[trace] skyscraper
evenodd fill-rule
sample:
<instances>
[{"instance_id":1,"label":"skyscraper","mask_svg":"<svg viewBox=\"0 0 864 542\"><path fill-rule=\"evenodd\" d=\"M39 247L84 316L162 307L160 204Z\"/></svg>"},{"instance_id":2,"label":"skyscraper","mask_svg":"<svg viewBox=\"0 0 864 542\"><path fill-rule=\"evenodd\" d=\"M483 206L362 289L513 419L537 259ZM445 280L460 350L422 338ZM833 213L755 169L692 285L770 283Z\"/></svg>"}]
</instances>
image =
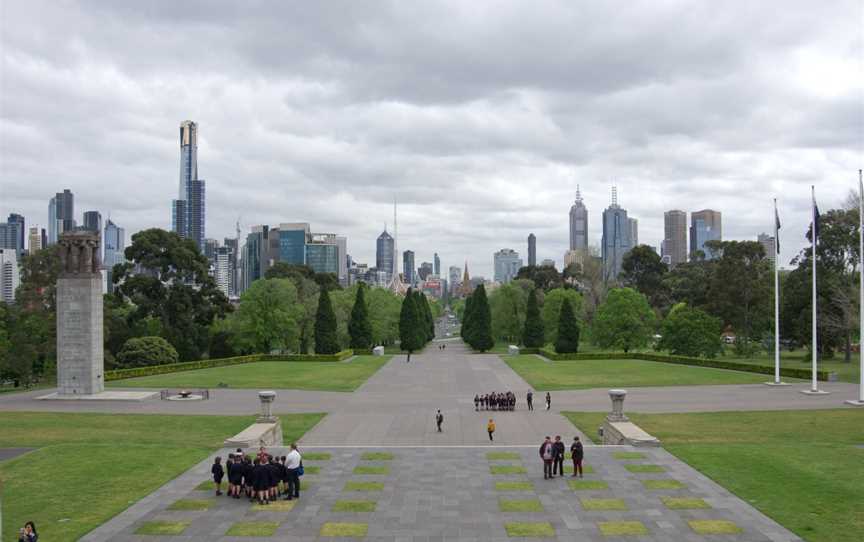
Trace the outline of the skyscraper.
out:
<instances>
[{"instance_id":1,"label":"skyscraper","mask_svg":"<svg viewBox=\"0 0 864 542\"><path fill-rule=\"evenodd\" d=\"M49 233L48 244L56 244L60 234L66 231L73 231L76 227L76 222L74 216L74 195L69 189L65 189L62 193L58 193L49 201Z\"/></svg>"},{"instance_id":2,"label":"skyscraper","mask_svg":"<svg viewBox=\"0 0 864 542\"><path fill-rule=\"evenodd\" d=\"M112 274L114 265L125 263L125 233L124 228L119 227L109 219L105 222L104 235L104 249L103 266L105 269L105 273L108 293L113 292Z\"/></svg>"},{"instance_id":3,"label":"skyscraper","mask_svg":"<svg viewBox=\"0 0 864 542\"><path fill-rule=\"evenodd\" d=\"M415 283L415 271L414 267L415 263L415 253L410 250L403 251L403 270L405 283L412 287Z\"/></svg>"},{"instance_id":4,"label":"skyscraper","mask_svg":"<svg viewBox=\"0 0 864 542\"><path fill-rule=\"evenodd\" d=\"M305 257L307 266L317 273L330 273L338 276L339 268L339 251L335 234L319 234L310 234L305 247L306 254Z\"/></svg>"},{"instance_id":5,"label":"skyscraper","mask_svg":"<svg viewBox=\"0 0 864 542\"><path fill-rule=\"evenodd\" d=\"M583 202L579 187L577 184L576 198L574 203L571 207L569 215L570 227L570 250L576 250L578 249L583 250L588 248L588 212Z\"/></svg>"},{"instance_id":6,"label":"skyscraper","mask_svg":"<svg viewBox=\"0 0 864 542\"><path fill-rule=\"evenodd\" d=\"M678 210L671 210L664 213L664 238L661 248L661 257L668 257L669 265L673 267L687 261L687 216L686 212Z\"/></svg>"},{"instance_id":7,"label":"skyscraper","mask_svg":"<svg viewBox=\"0 0 864 542\"><path fill-rule=\"evenodd\" d=\"M455 295L458 290L459 285L461 284L460 279L461 271L460 267L456 266L450 266L448 271L449 279L449 286L451 295Z\"/></svg>"},{"instance_id":8,"label":"skyscraper","mask_svg":"<svg viewBox=\"0 0 864 542\"><path fill-rule=\"evenodd\" d=\"M232 277L233 271L231 262L233 258L232 252L232 248L227 246L216 247L213 259L214 263L214 278L218 287L226 297L230 297L234 295L232 287Z\"/></svg>"},{"instance_id":9,"label":"skyscraper","mask_svg":"<svg viewBox=\"0 0 864 542\"><path fill-rule=\"evenodd\" d=\"M180 141L181 155L178 194L178 199L185 200L188 189L189 182L198 178L197 157L197 134L198 130L197 123L187 119L180 124Z\"/></svg>"},{"instance_id":10,"label":"skyscraper","mask_svg":"<svg viewBox=\"0 0 864 542\"><path fill-rule=\"evenodd\" d=\"M422 262L418 270L418 275L420 280L424 281L432 275L434 271L434 265L430 262Z\"/></svg>"},{"instance_id":11,"label":"skyscraper","mask_svg":"<svg viewBox=\"0 0 864 542\"><path fill-rule=\"evenodd\" d=\"M193 239L203 252L205 246L206 200L205 181L198 178L197 155L197 139L198 127L195 122L187 120L180 124L180 147L181 153L178 195L177 199L172 201L171 211L172 219L172 231L185 238Z\"/></svg>"},{"instance_id":12,"label":"skyscraper","mask_svg":"<svg viewBox=\"0 0 864 542\"><path fill-rule=\"evenodd\" d=\"M96 232L102 232L102 221L101 214L97 211L86 211L83 216L84 220L83 225L83 229Z\"/></svg>"},{"instance_id":13,"label":"skyscraper","mask_svg":"<svg viewBox=\"0 0 864 542\"><path fill-rule=\"evenodd\" d=\"M237 237L231 238L225 237L224 239L223 246L229 248L231 251L229 262L230 268L230 288L231 295L239 295L238 286L239 281L238 277L239 245L239 225L238 230Z\"/></svg>"},{"instance_id":14,"label":"skyscraper","mask_svg":"<svg viewBox=\"0 0 864 542\"><path fill-rule=\"evenodd\" d=\"M18 259L17 250L9 248L0 248L0 301L9 304L14 302L15 296L15 292L20 283L20 272L18 264Z\"/></svg>"},{"instance_id":15,"label":"skyscraper","mask_svg":"<svg viewBox=\"0 0 864 542\"><path fill-rule=\"evenodd\" d=\"M376 267L379 273L383 272L387 274L388 279L392 277L393 272L395 268L395 242L393 237L385 230L377 237L376 246Z\"/></svg>"},{"instance_id":16,"label":"skyscraper","mask_svg":"<svg viewBox=\"0 0 864 542\"><path fill-rule=\"evenodd\" d=\"M760 233L757 238L757 241L763 246L765 253L765 257L773 263L775 260L777 255L776 250L776 242L775 237L765 233Z\"/></svg>"},{"instance_id":17,"label":"skyscraper","mask_svg":"<svg viewBox=\"0 0 864 542\"><path fill-rule=\"evenodd\" d=\"M434 253L433 257L434 269L434 275L440 277L441 268L441 264L440 259L437 253Z\"/></svg>"},{"instance_id":18,"label":"skyscraper","mask_svg":"<svg viewBox=\"0 0 864 542\"><path fill-rule=\"evenodd\" d=\"M14 246L9 248L15 248L17 251L19 259L25 253L25 235L26 231L25 224L25 219L23 215L12 213L8 216L7 223L13 228L10 228L10 235L14 235Z\"/></svg>"},{"instance_id":19,"label":"skyscraper","mask_svg":"<svg viewBox=\"0 0 864 542\"><path fill-rule=\"evenodd\" d=\"M638 219L634 218L628 218L628 220L630 231L631 248L636 246L639 244L638 237Z\"/></svg>"},{"instance_id":20,"label":"skyscraper","mask_svg":"<svg viewBox=\"0 0 864 542\"><path fill-rule=\"evenodd\" d=\"M624 255L632 248L631 233L631 227L626 210L620 207L617 200L617 187L613 187L611 204L603 213L602 259L604 270L604 281L616 280L621 271Z\"/></svg>"},{"instance_id":21,"label":"skyscraper","mask_svg":"<svg viewBox=\"0 0 864 542\"><path fill-rule=\"evenodd\" d=\"M195 179L189 182L188 196L186 206L187 233L185 237L191 239L196 242L200 250L204 250L205 236L206 212L206 207L205 180Z\"/></svg>"},{"instance_id":22,"label":"skyscraper","mask_svg":"<svg viewBox=\"0 0 864 542\"><path fill-rule=\"evenodd\" d=\"M297 265L306 265L306 245L311 235L311 229L309 223L301 222L303 223L281 223L279 226L279 261Z\"/></svg>"},{"instance_id":23,"label":"skyscraper","mask_svg":"<svg viewBox=\"0 0 864 542\"><path fill-rule=\"evenodd\" d=\"M528 237L528 266L536 266L536 238L534 234L530 233Z\"/></svg>"},{"instance_id":24,"label":"skyscraper","mask_svg":"<svg viewBox=\"0 0 864 542\"><path fill-rule=\"evenodd\" d=\"M494 274L494 280L503 284L508 283L518 275L518 271L522 266L522 261L517 252L511 249L504 248L493 254Z\"/></svg>"},{"instance_id":25,"label":"skyscraper","mask_svg":"<svg viewBox=\"0 0 864 542\"><path fill-rule=\"evenodd\" d=\"M349 255L347 253L347 237L343 236L336 236L337 253L338 263L338 270L337 277L341 285L346 286L348 285L348 276L347 272Z\"/></svg>"},{"instance_id":26,"label":"skyscraper","mask_svg":"<svg viewBox=\"0 0 864 542\"><path fill-rule=\"evenodd\" d=\"M28 250L29 254L34 254L39 251L42 247L42 237L38 227L31 227L29 233L29 246Z\"/></svg>"},{"instance_id":27,"label":"skyscraper","mask_svg":"<svg viewBox=\"0 0 864 542\"><path fill-rule=\"evenodd\" d=\"M702 251L705 255L705 259L712 259L713 255L710 250L705 249L705 242L713 240L722 240L722 221L720 212L708 209L691 213L690 242L690 254L692 255L698 251Z\"/></svg>"}]
</instances>

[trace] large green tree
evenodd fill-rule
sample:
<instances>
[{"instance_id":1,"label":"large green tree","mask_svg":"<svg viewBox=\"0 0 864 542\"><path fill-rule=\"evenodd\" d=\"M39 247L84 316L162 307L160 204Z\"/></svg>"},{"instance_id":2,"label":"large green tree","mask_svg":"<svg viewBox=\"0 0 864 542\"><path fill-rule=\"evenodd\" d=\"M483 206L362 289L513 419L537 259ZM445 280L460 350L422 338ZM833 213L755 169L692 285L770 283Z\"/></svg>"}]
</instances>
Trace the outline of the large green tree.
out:
<instances>
[{"instance_id":1,"label":"large green tree","mask_svg":"<svg viewBox=\"0 0 864 542\"><path fill-rule=\"evenodd\" d=\"M175 349L162 337L151 336L149 337L138 337L129 339L125 344L117 356L117 363L119 367L125 368L129 368L177 363L178 359L178 355Z\"/></svg>"},{"instance_id":2,"label":"large green tree","mask_svg":"<svg viewBox=\"0 0 864 542\"><path fill-rule=\"evenodd\" d=\"M707 308L710 313L720 318L724 324L732 326L737 336L746 339L760 339L763 332L769 330L773 314L773 273L770 261L766 259L763 245L754 241L709 241L705 245L715 257L708 284L708 297Z\"/></svg>"},{"instance_id":3,"label":"large green tree","mask_svg":"<svg viewBox=\"0 0 864 542\"><path fill-rule=\"evenodd\" d=\"M511 283L502 285L494 290L489 296L489 302L492 319L492 330L495 339L507 341L513 344L521 344L523 328L525 324L527 305L527 293L514 281Z\"/></svg>"},{"instance_id":4,"label":"large green tree","mask_svg":"<svg viewBox=\"0 0 864 542\"><path fill-rule=\"evenodd\" d=\"M532 290L529 295L527 303L524 329L523 336L523 342L526 347L533 348L542 348L545 344L544 322L541 315L537 298L537 290Z\"/></svg>"},{"instance_id":5,"label":"large green tree","mask_svg":"<svg viewBox=\"0 0 864 542\"><path fill-rule=\"evenodd\" d=\"M125 251L126 263L114 266L112 278L115 285L115 295L131 302L134 308L129 318L133 321L151 317L161 320L163 337L174 346L182 361L197 359L206 351L209 339L208 329L215 319L222 318L231 311L231 306L209 273L209 261L202 255L194 241L180 237L175 233L153 228L139 232L132 236L132 243Z\"/></svg>"},{"instance_id":6,"label":"large green tree","mask_svg":"<svg viewBox=\"0 0 864 542\"><path fill-rule=\"evenodd\" d=\"M690 356L702 356L710 358L715 357L722 349L721 340L722 323L720 319L712 316L697 308L690 307L683 303L675 305L662 323L661 332L662 337L656 346L657 350L666 350L675 355Z\"/></svg>"},{"instance_id":7,"label":"large green tree","mask_svg":"<svg viewBox=\"0 0 864 542\"><path fill-rule=\"evenodd\" d=\"M622 264L622 271L619 277L623 285L632 287L646 296L654 307L662 307L667 297L663 279L668 270L667 266L661 260L659 255L649 245L637 245L625 254Z\"/></svg>"},{"instance_id":8,"label":"large green tree","mask_svg":"<svg viewBox=\"0 0 864 542\"><path fill-rule=\"evenodd\" d=\"M555 349L557 353L578 353L580 332L579 325L570 303L569 299L565 298L562 303L559 318L557 338L555 344Z\"/></svg>"},{"instance_id":9,"label":"large green tree","mask_svg":"<svg viewBox=\"0 0 864 542\"><path fill-rule=\"evenodd\" d=\"M480 284L475 290L472 296L472 317L473 321L472 328L471 347L483 353L494 346L494 340L492 335L491 312L487 296L484 285Z\"/></svg>"},{"instance_id":10,"label":"large green tree","mask_svg":"<svg viewBox=\"0 0 864 542\"><path fill-rule=\"evenodd\" d=\"M546 340L554 345L557 341L558 335L558 326L561 307L565 299L569 301L575 315L581 314L582 306L582 296L577 290L570 288L556 288L544 294L542 311Z\"/></svg>"},{"instance_id":11,"label":"large green tree","mask_svg":"<svg viewBox=\"0 0 864 542\"><path fill-rule=\"evenodd\" d=\"M409 288L407 293L403 300L400 313L399 326L400 348L410 354L415 351L419 350L427 343L427 331L424 317L422 313L422 308L413 289Z\"/></svg>"},{"instance_id":12,"label":"large green tree","mask_svg":"<svg viewBox=\"0 0 864 542\"><path fill-rule=\"evenodd\" d=\"M372 327L369 318L368 308L365 299L365 284L361 283L358 287L348 326L348 330L350 337L350 349L367 350L373 347L372 336Z\"/></svg>"},{"instance_id":13,"label":"large green tree","mask_svg":"<svg viewBox=\"0 0 864 542\"><path fill-rule=\"evenodd\" d=\"M471 346L474 337L475 321L474 312L473 293L465 297L465 303L463 312L460 319L460 333L465 343Z\"/></svg>"},{"instance_id":14,"label":"large green tree","mask_svg":"<svg viewBox=\"0 0 864 542\"><path fill-rule=\"evenodd\" d=\"M319 300L315 323L315 354L334 354L340 351L340 348L337 333L337 320L330 300L330 296L328 290L322 289L319 295Z\"/></svg>"},{"instance_id":15,"label":"large green tree","mask_svg":"<svg viewBox=\"0 0 864 542\"><path fill-rule=\"evenodd\" d=\"M592 325L590 337L593 343L602 348L618 348L628 352L633 349L647 346L650 342L654 333L656 317L644 295L633 289L627 287L611 289L605 302L598 308Z\"/></svg>"},{"instance_id":16,"label":"large green tree","mask_svg":"<svg viewBox=\"0 0 864 542\"><path fill-rule=\"evenodd\" d=\"M269 353L274 350L298 351L299 321L302 311L295 286L290 279L258 279L242 294L238 311L232 318L237 324L237 342L240 349L260 353Z\"/></svg>"},{"instance_id":17,"label":"large green tree","mask_svg":"<svg viewBox=\"0 0 864 542\"><path fill-rule=\"evenodd\" d=\"M517 279L527 279L532 281L536 287L540 288L545 291L561 287L563 283L561 275L554 266L532 266L528 265L519 269L517 273Z\"/></svg>"}]
</instances>

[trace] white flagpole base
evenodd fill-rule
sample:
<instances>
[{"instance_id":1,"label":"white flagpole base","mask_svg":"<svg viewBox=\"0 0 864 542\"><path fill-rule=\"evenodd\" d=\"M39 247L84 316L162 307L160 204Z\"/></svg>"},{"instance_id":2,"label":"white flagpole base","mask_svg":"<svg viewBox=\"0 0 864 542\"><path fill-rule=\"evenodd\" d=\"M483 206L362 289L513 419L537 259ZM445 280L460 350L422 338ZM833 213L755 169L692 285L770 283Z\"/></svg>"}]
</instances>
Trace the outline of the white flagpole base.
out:
<instances>
[{"instance_id":1,"label":"white flagpole base","mask_svg":"<svg viewBox=\"0 0 864 542\"><path fill-rule=\"evenodd\" d=\"M809 389L807 390L799 390L801 394L810 395L827 395L832 393L824 390L818 390L820 389L814 390Z\"/></svg>"},{"instance_id":2,"label":"white flagpole base","mask_svg":"<svg viewBox=\"0 0 864 542\"><path fill-rule=\"evenodd\" d=\"M771 381L769 382L764 382L763 384L767 386L776 386L778 387L789 386L792 384L785 382L782 381L778 382Z\"/></svg>"},{"instance_id":3,"label":"white flagpole base","mask_svg":"<svg viewBox=\"0 0 864 542\"><path fill-rule=\"evenodd\" d=\"M845 403L846 404L859 407L864 407L864 401L858 400L846 400Z\"/></svg>"}]
</instances>

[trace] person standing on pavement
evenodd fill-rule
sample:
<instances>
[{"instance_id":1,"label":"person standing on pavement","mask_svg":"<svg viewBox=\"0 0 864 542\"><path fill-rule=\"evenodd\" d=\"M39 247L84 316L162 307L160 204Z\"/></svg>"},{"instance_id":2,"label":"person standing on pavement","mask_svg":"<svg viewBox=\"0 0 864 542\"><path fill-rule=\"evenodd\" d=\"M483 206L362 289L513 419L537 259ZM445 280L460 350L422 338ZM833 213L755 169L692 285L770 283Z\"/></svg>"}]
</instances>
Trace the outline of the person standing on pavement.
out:
<instances>
[{"instance_id":1,"label":"person standing on pavement","mask_svg":"<svg viewBox=\"0 0 864 542\"><path fill-rule=\"evenodd\" d=\"M443 415L439 409L437 412L436 418L437 430L439 433L442 432L442 426L444 419Z\"/></svg>"},{"instance_id":2,"label":"person standing on pavement","mask_svg":"<svg viewBox=\"0 0 864 542\"><path fill-rule=\"evenodd\" d=\"M299 499L300 491L299 469L302 463L302 458L297 448L296 443L291 443L291 450L286 457L285 466L287 474L287 495L285 500Z\"/></svg>"},{"instance_id":3,"label":"person standing on pavement","mask_svg":"<svg viewBox=\"0 0 864 542\"><path fill-rule=\"evenodd\" d=\"M550 479L553 477L552 472L552 467L554 450L554 446L549 436L546 436L544 442L540 445L539 453L544 465L544 479Z\"/></svg>"},{"instance_id":4,"label":"person standing on pavement","mask_svg":"<svg viewBox=\"0 0 864 542\"><path fill-rule=\"evenodd\" d=\"M487 424L487 431L489 436L489 440L493 442L493 435L495 431L496 428L495 423L493 419L489 419L488 423Z\"/></svg>"},{"instance_id":5,"label":"person standing on pavement","mask_svg":"<svg viewBox=\"0 0 864 542\"><path fill-rule=\"evenodd\" d=\"M546 406L546 410L549 411L551 407L551 394L548 392L547 391L545 398Z\"/></svg>"},{"instance_id":6,"label":"person standing on pavement","mask_svg":"<svg viewBox=\"0 0 864 542\"><path fill-rule=\"evenodd\" d=\"M574 468L572 477L576 477L578 473L578 477L583 478L583 470L582 463L584 456L584 450L583 445L578 436L576 436L570 449Z\"/></svg>"},{"instance_id":7,"label":"person standing on pavement","mask_svg":"<svg viewBox=\"0 0 864 542\"><path fill-rule=\"evenodd\" d=\"M478 411L479 411L479 407L480 401L479 395L475 394L474 402L475 406L475 412Z\"/></svg>"},{"instance_id":8,"label":"person standing on pavement","mask_svg":"<svg viewBox=\"0 0 864 542\"><path fill-rule=\"evenodd\" d=\"M553 444L553 475L558 474L563 477L564 475L563 467L565 452L565 446L561 439L561 435L555 437L555 440Z\"/></svg>"},{"instance_id":9,"label":"person standing on pavement","mask_svg":"<svg viewBox=\"0 0 864 542\"><path fill-rule=\"evenodd\" d=\"M532 391L528 391L526 397L528 410L533 412L533 393Z\"/></svg>"}]
</instances>

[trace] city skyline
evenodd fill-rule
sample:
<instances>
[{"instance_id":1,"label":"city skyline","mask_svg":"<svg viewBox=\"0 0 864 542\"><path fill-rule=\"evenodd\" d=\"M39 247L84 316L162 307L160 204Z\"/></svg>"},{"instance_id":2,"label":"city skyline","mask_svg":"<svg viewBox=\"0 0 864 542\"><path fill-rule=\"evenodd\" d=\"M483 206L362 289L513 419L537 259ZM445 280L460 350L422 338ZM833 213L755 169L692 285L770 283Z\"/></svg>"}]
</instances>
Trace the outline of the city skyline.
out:
<instances>
[{"instance_id":1,"label":"city skyline","mask_svg":"<svg viewBox=\"0 0 864 542\"><path fill-rule=\"evenodd\" d=\"M726 214L723 239L751 239L773 227L772 197L777 196L785 232L780 261L784 267L805 244L811 183L821 208L839 207L855 184L859 159L856 117L862 84L857 75L855 2L831 3L815 22L804 6L768 2L729 18L711 18L711 3L698 3L684 14L636 4L624 12L604 5L583 8L555 2L542 9L512 4L458 14L447 42L424 30L449 21L451 8L377 5L325 16L309 5L311 27L304 26L281 5L268 12L247 8L241 26L231 6L176 12L160 5L147 10L122 5L50 4L10 3L0 35L5 52L4 143L0 148L0 217L14 212L47 229L47 200L67 186L75 193L77 209L95 209L125 225L128 237L147 227L170 228L167 207L178 190L177 124L188 118L201 125L199 178L207 179L207 237L232 237L239 218L244 237L252 225L304 220L350 237L354 261L372 263L381 221L389 219L394 194L400 202L400 246L410 247L424 260L437 251L444 264L469 262L473 274L492 276L490 253L502 246L523 247L530 231L541 240L536 258L560 261L569 244L566 217L578 183L589 211L589 244L599 247L601 216L612 183L618 186L629 214L639 219L639 241L659 248L663 235L663 211L711 208ZM416 32L396 32L384 43L370 42L367 28L407 28L416 19L430 22ZM200 27L207 42L207 54L178 46L189 36L169 29ZM250 26L264 30L272 42L266 47L248 47ZM52 37L53 48L19 30L31 24ZM515 49L511 36L522 27L532 47ZM481 22L491 39L479 42L472 29ZM154 32L173 37L165 43L151 43ZM610 20L602 33L591 21ZM668 36L675 36L676 47L667 51ZM773 28L769 36L754 29Z\"/></svg>"}]
</instances>

